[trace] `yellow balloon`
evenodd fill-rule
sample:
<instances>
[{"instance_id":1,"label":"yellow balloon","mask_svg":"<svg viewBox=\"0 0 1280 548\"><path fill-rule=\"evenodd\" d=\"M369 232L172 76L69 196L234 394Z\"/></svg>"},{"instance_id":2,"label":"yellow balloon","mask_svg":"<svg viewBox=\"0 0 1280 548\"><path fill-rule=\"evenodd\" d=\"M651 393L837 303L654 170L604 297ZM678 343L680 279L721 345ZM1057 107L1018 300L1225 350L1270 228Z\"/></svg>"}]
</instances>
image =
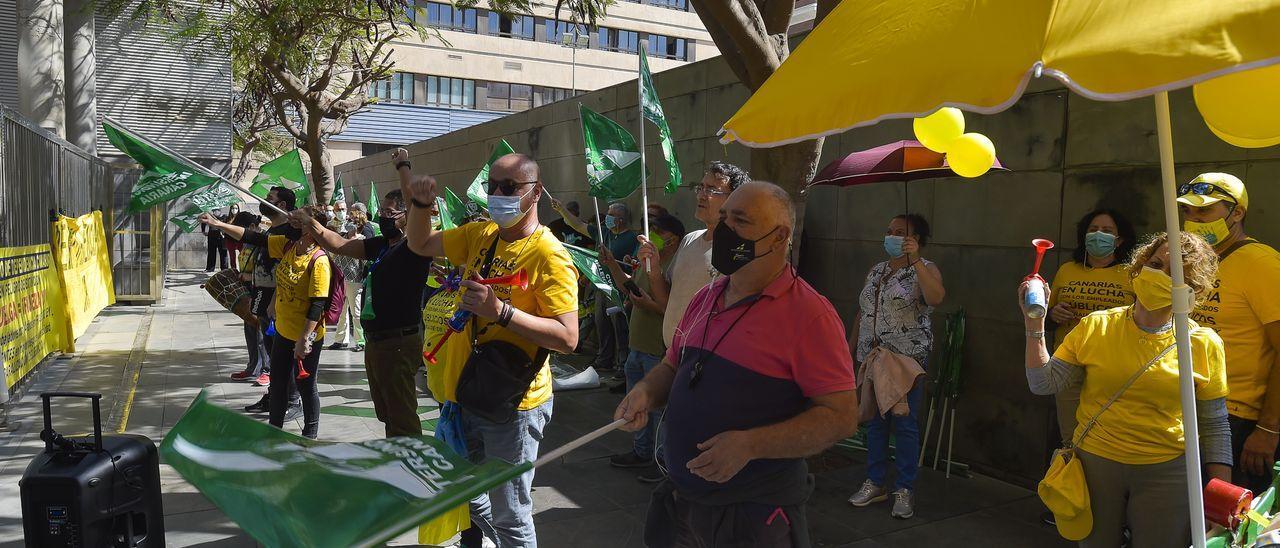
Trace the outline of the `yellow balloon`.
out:
<instances>
[{"instance_id":1,"label":"yellow balloon","mask_svg":"<svg viewBox=\"0 0 1280 548\"><path fill-rule=\"evenodd\" d=\"M982 134L974 133L967 133L952 141L946 156L946 160L950 168L957 174L963 177L970 178L981 176L993 167L996 157L995 148L991 140Z\"/></svg>"},{"instance_id":2,"label":"yellow balloon","mask_svg":"<svg viewBox=\"0 0 1280 548\"><path fill-rule=\"evenodd\" d=\"M1196 104L1206 123L1214 133L1228 143L1245 148L1258 148L1280 143L1280 64L1226 75L1195 85L1193 91Z\"/></svg>"},{"instance_id":3,"label":"yellow balloon","mask_svg":"<svg viewBox=\"0 0 1280 548\"><path fill-rule=\"evenodd\" d=\"M951 107L945 107L923 118L915 118L913 122L914 133L918 141L927 148L935 152L942 153L947 152L952 141L960 137L964 132L965 124L963 113L958 109Z\"/></svg>"},{"instance_id":4,"label":"yellow balloon","mask_svg":"<svg viewBox=\"0 0 1280 548\"><path fill-rule=\"evenodd\" d=\"M1237 147L1246 148L1263 148L1280 144L1280 135L1269 139L1251 139L1230 135L1209 124L1206 120L1206 124L1213 133L1222 140Z\"/></svg>"}]
</instances>

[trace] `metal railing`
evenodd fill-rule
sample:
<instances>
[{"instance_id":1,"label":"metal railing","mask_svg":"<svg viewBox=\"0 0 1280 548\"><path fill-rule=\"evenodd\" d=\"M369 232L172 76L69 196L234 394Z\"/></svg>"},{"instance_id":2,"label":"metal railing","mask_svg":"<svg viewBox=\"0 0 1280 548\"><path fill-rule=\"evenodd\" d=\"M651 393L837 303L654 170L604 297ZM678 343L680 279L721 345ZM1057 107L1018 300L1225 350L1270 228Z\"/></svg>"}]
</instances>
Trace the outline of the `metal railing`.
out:
<instances>
[{"instance_id":1,"label":"metal railing","mask_svg":"<svg viewBox=\"0 0 1280 548\"><path fill-rule=\"evenodd\" d=\"M28 120L9 107L0 104L0 246L9 247L50 243L50 224L54 214L78 216L100 208L104 213L104 224L109 227L112 216L112 166L93 156Z\"/></svg>"}]
</instances>

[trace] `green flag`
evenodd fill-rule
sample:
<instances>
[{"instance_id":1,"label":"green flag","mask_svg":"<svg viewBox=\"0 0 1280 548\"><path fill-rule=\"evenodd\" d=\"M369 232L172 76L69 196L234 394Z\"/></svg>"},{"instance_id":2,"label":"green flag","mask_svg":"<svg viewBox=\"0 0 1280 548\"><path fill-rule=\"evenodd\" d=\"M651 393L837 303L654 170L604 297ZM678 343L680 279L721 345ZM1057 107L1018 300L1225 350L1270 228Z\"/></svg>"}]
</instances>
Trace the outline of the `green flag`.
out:
<instances>
[{"instance_id":1,"label":"green flag","mask_svg":"<svg viewBox=\"0 0 1280 548\"><path fill-rule=\"evenodd\" d=\"M261 198L265 199L272 187L279 186L292 190L296 195L298 207L307 203L307 197L312 193L302 166L299 150L295 149L262 165L249 190L253 194Z\"/></svg>"},{"instance_id":2,"label":"green flag","mask_svg":"<svg viewBox=\"0 0 1280 548\"><path fill-rule=\"evenodd\" d=\"M608 201L623 199L633 193L641 183L641 169L640 154L630 133L620 125L580 104L580 112L583 128L589 195Z\"/></svg>"},{"instance_id":3,"label":"green flag","mask_svg":"<svg viewBox=\"0 0 1280 548\"><path fill-rule=\"evenodd\" d=\"M202 213L229 206L242 201L235 191L225 183L217 183L187 195L186 200L191 205L181 213L169 219L186 232L192 232L198 225L198 216Z\"/></svg>"},{"instance_id":4,"label":"green flag","mask_svg":"<svg viewBox=\"0 0 1280 548\"><path fill-rule=\"evenodd\" d=\"M654 85L647 61L647 57L645 52L642 48L639 53L641 96L641 107L643 118L649 121L659 128L660 141L668 167L669 179L664 191L669 194L675 193L681 181L681 175L675 153L674 142Z\"/></svg>"},{"instance_id":5,"label":"green flag","mask_svg":"<svg viewBox=\"0 0 1280 548\"><path fill-rule=\"evenodd\" d=\"M268 546L376 546L463 504L469 500L530 470L533 464L512 465L495 458L477 466L456 453L443 442L428 436L407 436L353 443L337 443L308 440L208 402L207 390L200 393L158 448L165 463L171 466L258 543Z\"/></svg>"},{"instance_id":6,"label":"green flag","mask_svg":"<svg viewBox=\"0 0 1280 548\"><path fill-rule=\"evenodd\" d=\"M609 300L619 305L623 302L614 285L612 277L607 268L600 263L597 252L562 242L563 247L569 252L577 270L590 281L595 287L606 295Z\"/></svg>"},{"instance_id":7,"label":"green flag","mask_svg":"<svg viewBox=\"0 0 1280 548\"><path fill-rule=\"evenodd\" d=\"M467 191L467 197L473 203L483 208L487 208L487 195L488 189L486 188L489 174L489 169L495 161L505 155L514 153L512 147L503 138L495 148L485 165L474 179Z\"/></svg>"},{"instance_id":8,"label":"green flag","mask_svg":"<svg viewBox=\"0 0 1280 548\"><path fill-rule=\"evenodd\" d=\"M105 135L112 144L144 167L145 172L134 185L126 212L131 213L145 210L196 190L216 183L220 179L205 175L183 161L157 149L117 128L104 121L103 126Z\"/></svg>"},{"instance_id":9,"label":"green flag","mask_svg":"<svg viewBox=\"0 0 1280 548\"><path fill-rule=\"evenodd\" d=\"M340 202L346 203L345 189L342 186L340 178L335 183L335 190L331 199L330 205L334 205Z\"/></svg>"},{"instance_id":10,"label":"green flag","mask_svg":"<svg viewBox=\"0 0 1280 548\"><path fill-rule=\"evenodd\" d=\"M467 212L466 207L462 200L449 188L445 187L443 197L437 199L439 203L439 208L442 220L447 225L446 228L450 228L462 225L466 222Z\"/></svg>"},{"instance_id":11,"label":"green flag","mask_svg":"<svg viewBox=\"0 0 1280 548\"><path fill-rule=\"evenodd\" d=\"M376 236L380 236L382 235L380 227L378 222L380 207L377 195L376 186L372 184L370 186L370 196L367 204L371 225Z\"/></svg>"}]
</instances>

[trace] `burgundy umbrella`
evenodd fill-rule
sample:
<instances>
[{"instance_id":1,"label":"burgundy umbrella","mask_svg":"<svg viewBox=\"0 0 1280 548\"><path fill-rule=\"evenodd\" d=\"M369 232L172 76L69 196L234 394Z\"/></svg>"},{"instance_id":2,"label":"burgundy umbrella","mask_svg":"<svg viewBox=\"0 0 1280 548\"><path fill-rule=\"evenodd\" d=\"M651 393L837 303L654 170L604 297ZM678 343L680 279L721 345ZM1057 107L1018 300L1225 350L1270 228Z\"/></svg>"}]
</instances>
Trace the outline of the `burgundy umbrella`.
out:
<instances>
[{"instance_id":1,"label":"burgundy umbrella","mask_svg":"<svg viewBox=\"0 0 1280 548\"><path fill-rule=\"evenodd\" d=\"M930 150L915 140L903 140L850 154L827 165L807 187L819 185L849 186L869 183L907 181L926 178L948 177L955 175L945 161L944 155ZM998 158L992 169L1004 170Z\"/></svg>"}]
</instances>

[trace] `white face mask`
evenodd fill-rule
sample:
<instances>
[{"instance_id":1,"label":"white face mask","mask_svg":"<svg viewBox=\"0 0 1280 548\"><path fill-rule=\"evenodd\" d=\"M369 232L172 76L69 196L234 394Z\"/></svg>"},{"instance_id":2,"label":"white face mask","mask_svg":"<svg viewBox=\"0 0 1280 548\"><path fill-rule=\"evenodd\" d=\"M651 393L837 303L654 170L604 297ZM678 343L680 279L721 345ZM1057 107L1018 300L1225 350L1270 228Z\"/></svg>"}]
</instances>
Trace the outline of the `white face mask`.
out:
<instances>
[{"instance_id":1,"label":"white face mask","mask_svg":"<svg viewBox=\"0 0 1280 548\"><path fill-rule=\"evenodd\" d=\"M347 219L347 210L337 210L335 213L335 219L339 225L346 223Z\"/></svg>"},{"instance_id":2,"label":"white face mask","mask_svg":"<svg viewBox=\"0 0 1280 548\"><path fill-rule=\"evenodd\" d=\"M488 195L488 207L490 218L496 222L500 228L508 228L513 226L521 221L527 213L527 210L521 209L521 201L523 196L514 196Z\"/></svg>"}]
</instances>

